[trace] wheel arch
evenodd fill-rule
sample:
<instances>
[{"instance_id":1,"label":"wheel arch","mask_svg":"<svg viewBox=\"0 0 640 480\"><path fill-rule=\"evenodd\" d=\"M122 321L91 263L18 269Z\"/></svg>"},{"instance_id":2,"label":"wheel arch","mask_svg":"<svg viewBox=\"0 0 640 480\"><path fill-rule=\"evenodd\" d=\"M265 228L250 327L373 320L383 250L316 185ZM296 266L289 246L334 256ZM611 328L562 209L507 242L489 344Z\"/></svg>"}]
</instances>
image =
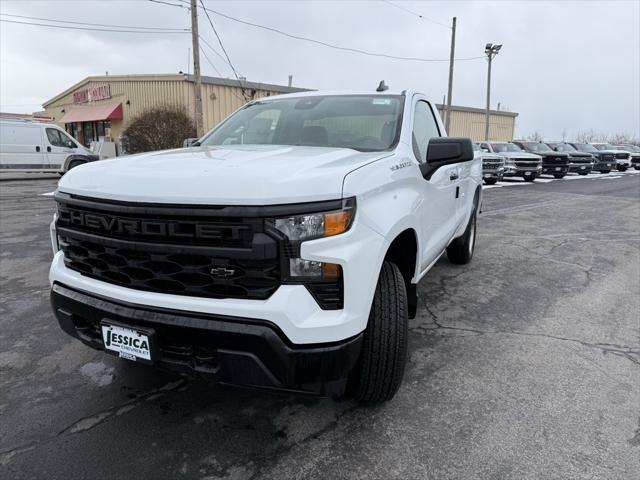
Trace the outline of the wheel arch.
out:
<instances>
[{"instance_id":1,"label":"wheel arch","mask_svg":"<svg viewBox=\"0 0 640 480\"><path fill-rule=\"evenodd\" d=\"M417 291L416 284L411 281L417 277L418 259L418 236L416 231L412 228L408 228L398 233L390 244L383 260L391 262L397 265L403 277L406 289L409 309L409 317L414 319L417 308Z\"/></svg>"}]
</instances>

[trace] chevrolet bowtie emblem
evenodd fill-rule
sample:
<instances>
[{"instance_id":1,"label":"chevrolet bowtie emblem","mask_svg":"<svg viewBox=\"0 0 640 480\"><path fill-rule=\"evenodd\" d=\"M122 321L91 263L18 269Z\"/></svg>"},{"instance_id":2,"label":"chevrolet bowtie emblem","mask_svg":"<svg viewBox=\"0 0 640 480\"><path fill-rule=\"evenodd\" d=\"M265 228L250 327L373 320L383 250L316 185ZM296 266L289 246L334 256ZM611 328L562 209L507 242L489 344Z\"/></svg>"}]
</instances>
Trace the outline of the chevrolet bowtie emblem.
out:
<instances>
[{"instance_id":1,"label":"chevrolet bowtie emblem","mask_svg":"<svg viewBox=\"0 0 640 480\"><path fill-rule=\"evenodd\" d=\"M234 275L235 271L235 270L222 267L217 267L210 270L210 274L215 277L222 278L226 278Z\"/></svg>"}]
</instances>

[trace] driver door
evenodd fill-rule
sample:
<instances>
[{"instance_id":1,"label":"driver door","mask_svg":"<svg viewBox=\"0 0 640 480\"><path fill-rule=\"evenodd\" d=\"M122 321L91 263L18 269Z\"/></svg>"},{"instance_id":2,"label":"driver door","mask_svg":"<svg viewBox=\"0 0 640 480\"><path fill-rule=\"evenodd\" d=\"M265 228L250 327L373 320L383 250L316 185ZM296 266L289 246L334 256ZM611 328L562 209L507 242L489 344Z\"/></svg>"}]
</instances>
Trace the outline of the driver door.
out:
<instances>
[{"instance_id":1,"label":"driver door","mask_svg":"<svg viewBox=\"0 0 640 480\"><path fill-rule=\"evenodd\" d=\"M423 197L421 208L422 249L421 256L421 271L433 263L447 246L454 235L457 225L457 192L460 190L458 164L453 164L438 169L429 180L422 179ZM441 136L432 108L429 103L423 100L419 100L414 103L413 113L412 138L413 152L418 162L425 163L430 138Z\"/></svg>"},{"instance_id":2,"label":"driver door","mask_svg":"<svg viewBox=\"0 0 640 480\"><path fill-rule=\"evenodd\" d=\"M75 152L75 148L70 147L72 141L62 132L55 128L45 128L45 139L46 153L49 165L49 168L61 170L67 157Z\"/></svg>"}]
</instances>

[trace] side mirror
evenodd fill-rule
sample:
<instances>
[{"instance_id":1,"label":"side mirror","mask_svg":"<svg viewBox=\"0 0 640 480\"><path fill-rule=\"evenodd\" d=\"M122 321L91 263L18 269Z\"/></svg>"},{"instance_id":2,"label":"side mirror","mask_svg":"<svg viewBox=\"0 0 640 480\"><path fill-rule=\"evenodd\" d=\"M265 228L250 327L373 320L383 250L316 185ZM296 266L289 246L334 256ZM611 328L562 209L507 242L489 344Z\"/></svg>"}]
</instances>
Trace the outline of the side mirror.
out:
<instances>
[{"instance_id":1,"label":"side mirror","mask_svg":"<svg viewBox=\"0 0 640 480\"><path fill-rule=\"evenodd\" d=\"M200 139L196 138L188 138L183 141L183 148L186 148L199 145L198 140Z\"/></svg>"},{"instance_id":2,"label":"side mirror","mask_svg":"<svg viewBox=\"0 0 640 480\"><path fill-rule=\"evenodd\" d=\"M420 168L424 178L429 180L435 172L442 166L474 160L473 145L469 138L455 137L436 137L429 140L426 158L426 163L421 164Z\"/></svg>"},{"instance_id":3,"label":"side mirror","mask_svg":"<svg viewBox=\"0 0 640 480\"><path fill-rule=\"evenodd\" d=\"M68 148L74 148L76 147L74 143L70 140L66 142L67 149Z\"/></svg>"}]
</instances>

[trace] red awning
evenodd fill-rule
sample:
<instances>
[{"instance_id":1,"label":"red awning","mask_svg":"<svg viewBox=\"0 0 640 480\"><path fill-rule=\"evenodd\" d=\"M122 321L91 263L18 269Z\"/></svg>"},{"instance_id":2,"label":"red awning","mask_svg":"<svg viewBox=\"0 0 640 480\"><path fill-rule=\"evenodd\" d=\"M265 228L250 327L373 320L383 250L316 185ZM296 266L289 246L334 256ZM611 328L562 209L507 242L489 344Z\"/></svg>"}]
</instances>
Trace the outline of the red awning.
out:
<instances>
[{"instance_id":1,"label":"red awning","mask_svg":"<svg viewBox=\"0 0 640 480\"><path fill-rule=\"evenodd\" d=\"M123 110L121 102L116 104L110 104L95 106L75 108L65 113L59 121L61 123L68 123L111 120L118 120L123 118Z\"/></svg>"}]
</instances>

